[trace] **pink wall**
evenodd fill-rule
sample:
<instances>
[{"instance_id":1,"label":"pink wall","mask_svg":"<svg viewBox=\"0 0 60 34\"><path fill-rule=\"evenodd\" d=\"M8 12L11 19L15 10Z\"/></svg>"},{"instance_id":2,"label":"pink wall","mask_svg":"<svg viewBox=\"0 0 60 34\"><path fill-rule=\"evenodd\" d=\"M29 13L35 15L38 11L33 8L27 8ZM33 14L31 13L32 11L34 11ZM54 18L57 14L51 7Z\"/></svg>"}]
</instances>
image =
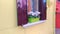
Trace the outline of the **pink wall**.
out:
<instances>
[{"instance_id":1,"label":"pink wall","mask_svg":"<svg viewBox=\"0 0 60 34\"><path fill-rule=\"evenodd\" d=\"M56 3L56 28L60 28L60 1L57 0Z\"/></svg>"}]
</instances>

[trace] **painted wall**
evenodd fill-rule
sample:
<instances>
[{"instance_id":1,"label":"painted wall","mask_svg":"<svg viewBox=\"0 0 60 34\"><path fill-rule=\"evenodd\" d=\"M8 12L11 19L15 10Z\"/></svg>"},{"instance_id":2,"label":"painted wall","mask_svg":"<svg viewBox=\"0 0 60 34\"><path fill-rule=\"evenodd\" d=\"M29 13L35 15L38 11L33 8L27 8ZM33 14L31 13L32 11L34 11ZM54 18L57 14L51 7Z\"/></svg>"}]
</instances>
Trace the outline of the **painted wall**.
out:
<instances>
[{"instance_id":1,"label":"painted wall","mask_svg":"<svg viewBox=\"0 0 60 34\"><path fill-rule=\"evenodd\" d=\"M59 0L56 0L56 28L60 28L60 4Z\"/></svg>"},{"instance_id":2,"label":"painted wall","mask_svg":"<svg viewBox=\"0 0 60 34\"><path fill-rule=\"evenodd\" d=\"M47 13L47 19L44 23L36 25L31 27L25 28L25 29L19 26L18 28L16 24L17 24L17 19L16 15L17 17L16 12L16 0L0 0L0 34L53 34L54 32L54 25L55 27L54 23L55 24L54 20L56 19L54 19L55 15L55 11L54 13L55 9L54 11L55 6L54 8L55 5L54 0L51 0L51 3L46 3L48 4L52 4L48 6Z\"/></svg>"}]
</instances>

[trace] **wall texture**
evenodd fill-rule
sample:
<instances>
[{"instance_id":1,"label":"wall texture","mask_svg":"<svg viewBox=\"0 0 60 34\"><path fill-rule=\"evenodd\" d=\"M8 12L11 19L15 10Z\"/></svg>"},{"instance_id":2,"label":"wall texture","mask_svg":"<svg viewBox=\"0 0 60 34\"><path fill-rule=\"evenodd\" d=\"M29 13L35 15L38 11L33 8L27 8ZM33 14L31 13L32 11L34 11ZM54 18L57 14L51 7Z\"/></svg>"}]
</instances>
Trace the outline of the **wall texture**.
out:
<instances>
[{"instance_id":1,"label":"wall texture","mask_svg":"<svg viewBox=\"0 0 60 34\"><path fill-rule=\"evenodd\" d=\"M19 26L20 27L17 27L16 23L17 25L17 20L15 19L17 19L16 15L17 17L16 12L16 0L0 0L0 34L53 34L54 32L54 25L55 27L54 23L55 24L54 22L55 18L54 20L55 16L55 12L54 7L55 9L54 5L55 7L55 1L53 0L50 1L52 2L48 4L50 4L50 6L48 6L47 13L47 19L44 23L36 25L31 27L25 28L25 29Z\"/></svg>"}]
</instances>

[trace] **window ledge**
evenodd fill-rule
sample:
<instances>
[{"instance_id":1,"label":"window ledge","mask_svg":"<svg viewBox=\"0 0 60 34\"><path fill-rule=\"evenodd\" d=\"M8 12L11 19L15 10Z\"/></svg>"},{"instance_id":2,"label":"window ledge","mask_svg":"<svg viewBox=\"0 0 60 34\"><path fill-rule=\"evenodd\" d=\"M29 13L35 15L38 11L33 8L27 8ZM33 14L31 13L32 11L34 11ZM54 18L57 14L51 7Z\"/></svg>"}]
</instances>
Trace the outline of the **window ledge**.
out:
<instances>
[{"instance_id":1,"label":"window ledge","mask_svg":"<svg viewBox=\"0 0 60 34\"><path fill-rule=\"evenodd\" d=\"M24 28L31 26L38 24L44 23L46 20L41 20L36 22L30 23L23 25Z\"/></svg>"}]
</instances>

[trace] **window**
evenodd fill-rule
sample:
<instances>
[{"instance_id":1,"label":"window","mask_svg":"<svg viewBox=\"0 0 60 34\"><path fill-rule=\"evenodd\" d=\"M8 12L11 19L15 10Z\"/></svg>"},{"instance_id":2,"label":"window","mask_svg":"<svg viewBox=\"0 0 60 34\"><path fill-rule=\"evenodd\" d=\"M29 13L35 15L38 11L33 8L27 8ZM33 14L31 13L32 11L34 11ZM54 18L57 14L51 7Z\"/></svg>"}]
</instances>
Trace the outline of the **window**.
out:
<instances>
[{"instance_id":1,"label":"window","mask_svg":"<svg viewBox=\"0 0 60 34\"><path fill-rule=\"evenodd\" d=\"M45 19L46 21L46 8L47 10L46 5L46 0L17 0L17 10L18 22L18 26L21 25L21 26L26 25L30 24L28 25L35 24L36 22L36 25L39 21L39 24L42 20L42 23Z\"/></svg>"}]
</instances>

